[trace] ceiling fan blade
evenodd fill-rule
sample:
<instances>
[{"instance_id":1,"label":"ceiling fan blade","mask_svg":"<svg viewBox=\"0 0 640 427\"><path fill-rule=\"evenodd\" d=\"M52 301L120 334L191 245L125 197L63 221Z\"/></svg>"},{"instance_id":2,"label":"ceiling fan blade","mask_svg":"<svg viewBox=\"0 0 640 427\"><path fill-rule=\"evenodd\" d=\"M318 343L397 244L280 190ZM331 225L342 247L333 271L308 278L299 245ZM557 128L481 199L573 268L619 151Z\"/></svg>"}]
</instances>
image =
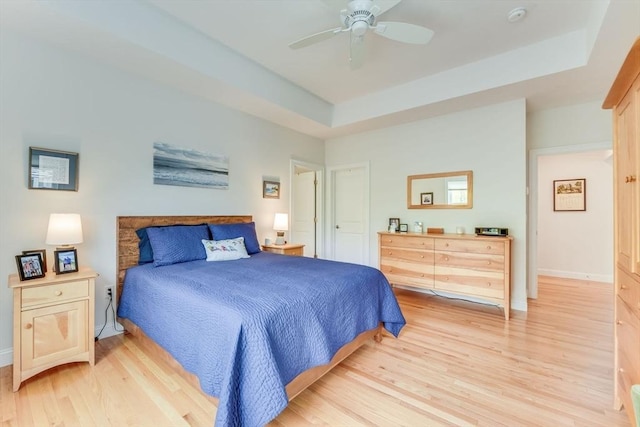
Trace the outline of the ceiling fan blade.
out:
<instances>
[{"instance_id":1,"label":"ceiling fan blade","mask_svg":"<svg viewBox=\"0 0 640 427\"><path fill-rule=\"evenodd\" d=\"M403 0L375 0L373 1L374 7L377 6L379 10L376 14L374 15L379 16L395 6Z\"/></svg>"},{"instance_id":2,"label":"ceiling fan blade","mask_svg":"<svg viewBox=\"0 0 640 427\"><path fill-rule=\"evenodd\" d=\"M349 57L351 71L359 68L364 64L365 51L364 36L356 36L351 33L350 36L350 48Z\"/></svg>"},{"instance_id":3,"label":"ceiling fan blade","mask_svg":"<svg viewBox=\"0 0 640 427\"><path fill-rule=\"evenodd\" d=\"M328 39L334 36L342 31L343 29L342 27L338 27L333 29L323 31L303 38L289 44L290 49L297 49L305 47Z\"/></svg>"},{"instance_id":4,"label":"ceiling fan blade","mask_svg":"<svg viewBox=\"0 0 640 427\"><path fill-rule=\"evenodd\" d=\"M412 24L400 22L380 22L375 25L374 32L377 34L390 39L406 43L419 44L425 44L429 42L434 34L432 30L424 27Z\"/></svg>"}]
</instances>

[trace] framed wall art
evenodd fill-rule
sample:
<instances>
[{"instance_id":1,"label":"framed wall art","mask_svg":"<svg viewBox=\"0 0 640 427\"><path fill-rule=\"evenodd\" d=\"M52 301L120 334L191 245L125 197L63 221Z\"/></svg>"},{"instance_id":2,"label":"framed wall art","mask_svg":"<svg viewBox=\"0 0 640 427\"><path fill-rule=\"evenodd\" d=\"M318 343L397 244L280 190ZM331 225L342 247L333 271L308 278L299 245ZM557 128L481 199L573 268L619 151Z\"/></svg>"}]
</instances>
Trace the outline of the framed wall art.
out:
<instances>
[{"instance_id":1,"label":"framed wall art","mask_svg":"<svg viewBox=\"0 0 640 427\"><path fill-rule=\"evenodd\" d=\"M62 250L56 250L54 253L55 270L56 274L64 274L78 271L77 250L75 249L70 249L66 250L64 249Z\"/></svg>"},{"instance_id":2,"label":"framed wall art","mask_svg":"<svg viewBox=\"0 0 640 427\"><path fill-rule=\"evenodd\" d=\"M272 198L279 199L280 197L280 184L279 182L271 181L265 181L267 180L263 181L263 198Z\"/></svg>"},{"instance_id":3,"label":"framed wall art","mask_svg":"<svg viewBox=\"0 0 640 427\"><path fill-rule=\"evenodd\" d=\"M553 183L554 205L554 211L586 211L586 179L570 179L568 180L554 180Z\"/></svg>"},{"instance_id":4,"label":"framed wall art","mask_svg":"<svg viewBox=\"0 0 640 427\"><path fill-rule=\"evenodd\" d=\"M79 157L78 153L45 149L41 148L29 147L29 189L40 189L55 190L78 191L78 169Z\"/></svg>"},{"instance_id":5,"label":"framed wall art","mask_svg":"<svg viewBox=\"0 0 640 427\"><path fill-rule=\"evenodd\" d=\"M43 266L43 261L40 253L34 253L28 254L15 255L19 276L21 281L35 279L45 277L45 272Z\"/></svg>"}]
</instances>

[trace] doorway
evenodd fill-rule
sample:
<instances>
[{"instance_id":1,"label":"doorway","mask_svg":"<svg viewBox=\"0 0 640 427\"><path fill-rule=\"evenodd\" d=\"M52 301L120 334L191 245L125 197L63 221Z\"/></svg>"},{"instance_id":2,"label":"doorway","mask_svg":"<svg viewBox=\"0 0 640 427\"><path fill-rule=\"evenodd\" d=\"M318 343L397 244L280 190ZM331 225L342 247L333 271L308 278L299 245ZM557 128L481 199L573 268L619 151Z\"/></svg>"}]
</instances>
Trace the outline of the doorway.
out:
<instances>
[{"instance_id":1,"label":"doorway","mask_svg":"<svg viewBox=\"0 0 640 427\"><path fill-rule=\"evenodd\" d=\"M566 173L574 174L571 168L571 154L579 155L585 153L611 151L611 142L598 143L530 150L529 155L529 201L527 283L527 296L534 299L538 297L538 275L541 271L540 261L547 263L544 259L540 260L540 247L544 242L539 240L543 231L540 227L546 226L540 222L546 219L540 210L553 211L553 200L552 183L546 182L553 178L547 178L544 183L540 183L540 169L543 158L568 155L566 165L562 172L554 179L575 178L586 178L581 174L590 172L579 172L582 176L565 176ZM598 232L609 233L600 239L606 242L597 248L598 253L609 254L611 259L611 278L613 273L612 266L613 251L612 246L613 220L603 224L602 217L588 219L594 214L593 203L605 204L612 212L612 201L613 186L599 181L606 179L613 180L613 173L599 180L587 179L586 189L587 203L586 212L552 212L548 214L562 221L570 219L575 225L582 224L578 234L566 237L578 249L582 247L593 248L593 240L587 245L579 244L580 239L592 237L593 227L599 227ZM544 274L551 272L560 277L600 281L607 281L607 275L597 275L587 274L580 264L566 265L562 268L552 267L542 264ZM556 232L553 239L564 239L564 233ZM570 262L583 261L578 253ZM595 183L600 187L598 196L594 197L596 188ZM582 269L582 274L575 274Z\"/></svg>"},{"instance_id":2,"label":"doorway","mask_svg":"<svg viewBox=\"0 0 640 427\"><path fill-rule=\"evenodd\" d=\"M290 221L291 225L290 238L291 242L305 244L303 255L307 257L323 257L324 247L323 242L324 206L323 202L324 198L324 168L320 165L305 162L297 160L291 160L291 180Z\"/></svg>"}]
</instances>

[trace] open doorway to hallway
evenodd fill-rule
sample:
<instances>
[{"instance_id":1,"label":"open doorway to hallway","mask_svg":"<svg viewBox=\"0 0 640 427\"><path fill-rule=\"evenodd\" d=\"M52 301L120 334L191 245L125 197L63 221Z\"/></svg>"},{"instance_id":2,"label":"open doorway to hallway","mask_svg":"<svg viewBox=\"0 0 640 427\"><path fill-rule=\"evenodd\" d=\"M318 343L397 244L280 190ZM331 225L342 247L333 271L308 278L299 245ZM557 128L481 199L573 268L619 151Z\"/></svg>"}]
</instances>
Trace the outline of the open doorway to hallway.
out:
<instances>
[{"instance_id":1,"label":"open doorway to hallway","mask_svg":"<svg viewBox=\"0 0 640 427\"><path fill-rule=\"evenodd\" d=\"M613 279L613 170L610 143L560 147L551 149L531 150L529 158L529 179L530 193L529 216L528 293L529 298L538 298L538 275L611 283ZM585 211L566 211L554 210L554 180L585 179Z\"/></svg>"}]
</instances>

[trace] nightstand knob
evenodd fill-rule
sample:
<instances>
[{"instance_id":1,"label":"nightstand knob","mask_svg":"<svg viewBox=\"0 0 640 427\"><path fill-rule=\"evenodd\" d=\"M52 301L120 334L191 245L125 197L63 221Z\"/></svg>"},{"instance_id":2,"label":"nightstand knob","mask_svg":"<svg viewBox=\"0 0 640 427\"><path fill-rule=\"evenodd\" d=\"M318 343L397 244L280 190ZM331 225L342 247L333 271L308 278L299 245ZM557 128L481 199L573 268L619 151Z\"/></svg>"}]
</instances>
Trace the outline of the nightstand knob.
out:
<instances>
[{"instance_id":1,"label":"nightstand knob","mask_svg":"<svg viewBox=\"0 0 640 427\"><path fill-rule=\"evenodd\" d=\"M58 290L57 290L54 292L55 296L60 296L62 295L62 291Z\"/></svg>"},{"instance_id":2,"label":"nightstand knob","mask_svg":"<svg viewBox=\"0 0 640 427\"><path fill-rule=\"evenodd\" d=\"M31 323L27 323L25 326L25 329L31 329L33 325Z\"/></svg>"}]
</instances>

